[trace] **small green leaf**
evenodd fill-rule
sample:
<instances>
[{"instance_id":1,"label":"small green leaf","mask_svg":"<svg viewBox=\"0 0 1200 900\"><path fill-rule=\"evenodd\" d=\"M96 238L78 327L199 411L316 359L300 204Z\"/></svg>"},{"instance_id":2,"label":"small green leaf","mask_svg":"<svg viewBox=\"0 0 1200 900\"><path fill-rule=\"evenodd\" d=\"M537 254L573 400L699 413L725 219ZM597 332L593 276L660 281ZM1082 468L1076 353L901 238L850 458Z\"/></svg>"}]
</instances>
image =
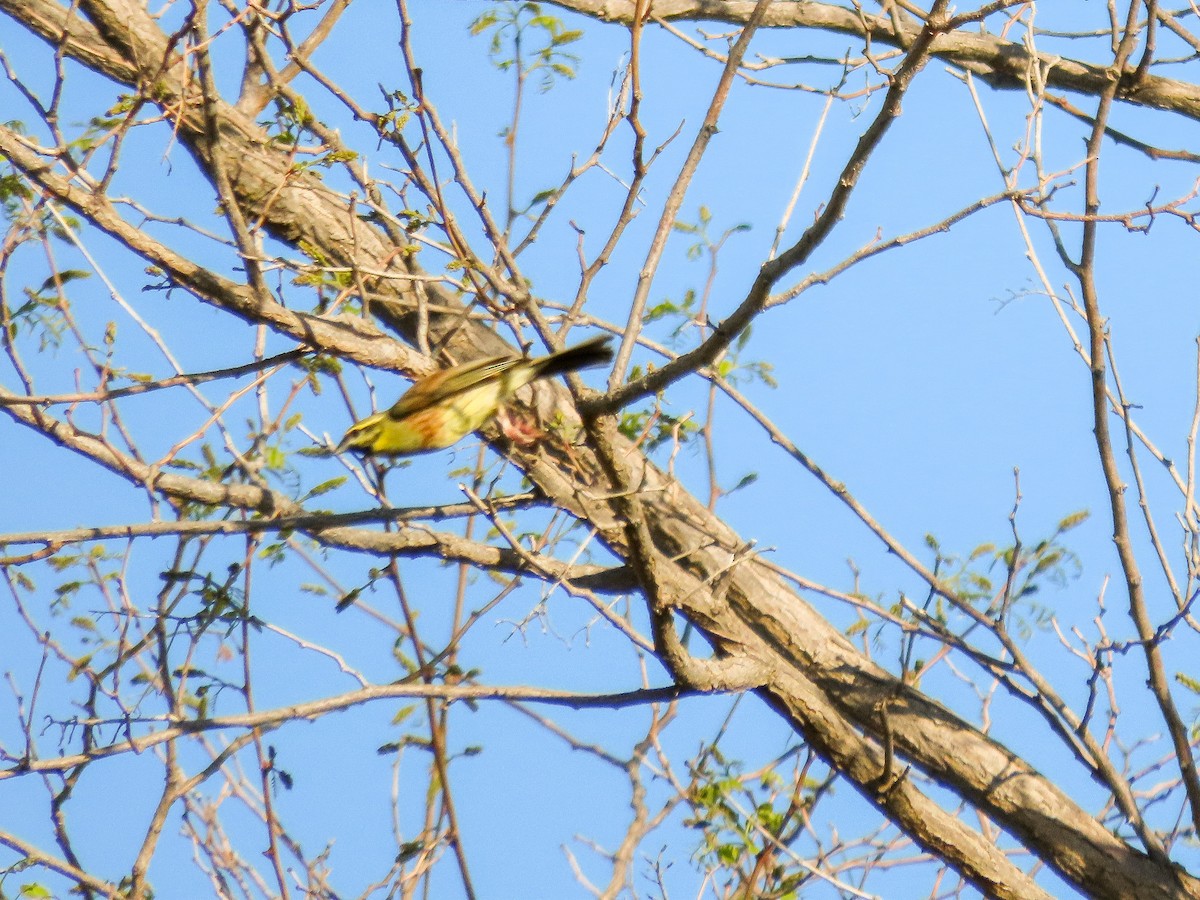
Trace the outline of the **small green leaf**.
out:
<instances>
[{"instance_id":1,"label":"small green leaf","mask_svg":"<svg viewBox=\"0 0 1200 900\"><path fill-rule=\"evenodd\" d=\"M1184 674L1178 671L1175 676L1176 680L1186 688L1193 693L1200 695L1200 680Z\"/></svg>"},{"instance_id":2,"label":"small green leaf","mask_svg":"<svg viewBox=\"0 0 1200 900\"><path fill-rule=\"evenodd\" d=\"M1058 525L1058 531L1064 532L1072 529L1083 523L1090 517L1090 513L1087 509L1083 509L1069 515L1064 518Z\"/></svg>"},{"instance_id":3,"label":"small green leaf","mask_svg":"<svg viewBox=\"0 0 1200 900\"><path fill-rule=\"evenodd\" d=\"M80 270L69 269L60 271L49 277L43 282L37 293L45 293L58 287L64 286L70 282L76 280L85 279L91 277L91 273L86 271Z\"/></svg>"},{"instance_id":4,"label":"small green leaf","mask_svg":"<svg viewBox=\"0 0 1200 900\"><path fill-rule=\"evenodd\" d=\"M475 19L469 27L469 35L476 36L496 24L498 18L495 11L490 11L482 14Z\"/></svg>"},{"instance_id":5,"label":"small green leaf","mask_svg":"<svg viewBox=\"0 0 1200 900\"><path fill-rule=\"evenodd\" d=\"M306 499L310 499L324 494L336 489L346 482L348 476L337 476L315 486L307 492Z\"/></svg>"},{"instance_id":6,"label":"small green leaf","mask_svg":"<svg viewBox=\"0 0 1200 900\"><path fill-rule=\"evenodd\" d=\"M757 472L750 472L743 476L727 493L732 493L754 484L758 480L759 476Z\"/></svg>"},{"instance_id":7,"label":"small green leaf","mask_svg":"<svg viewBox=\"0 0 1200 900\"><path fill-rule=\"evenodd\" d=\"M339 613L355 603L361 594L361 589L355 588L347 593L339 600L335 606L335 612Z\"/></svg>"}]
</instances>

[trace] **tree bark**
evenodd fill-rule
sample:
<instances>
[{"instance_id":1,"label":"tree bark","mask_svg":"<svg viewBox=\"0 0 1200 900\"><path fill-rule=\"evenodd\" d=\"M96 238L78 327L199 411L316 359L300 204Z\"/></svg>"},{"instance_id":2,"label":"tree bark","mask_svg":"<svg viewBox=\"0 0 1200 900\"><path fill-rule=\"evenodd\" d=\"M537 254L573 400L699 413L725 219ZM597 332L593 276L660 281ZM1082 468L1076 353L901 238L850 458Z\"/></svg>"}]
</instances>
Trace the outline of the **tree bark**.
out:
<instances>
[{"instance_id":1,"label":"tree bark","mask_svg":"<svg viewBox=\"0 0 1200 900\"><path fill-rule=\"evenodd\" d=\"M1158 863L1116 836L1024 761L941 705L867 660L779 576L755 560L735 532L619 435L611 434L614 456L624 466L623 481L635 486L653 546L654 583L642 587L693 622L714 649L710 659L685 659L661 649L663 661L685 685L709 689L753 689L900 829L990 897L1048 897L995 844L928 796L895 765L889 778L888 741L896 756L980 810L1087 896L1107 898L1200 897L1200 881L1172 865ZM222 165L244 213L293 246L316 246L334 264L387 272L394 277L370 279L385 323L409 341L415 340L416 310L427 305L431 339L444 338L457 360L511 351L502 339L484 325L464 318L459 301L429 282L404 278L424 274L384 233L347 212L345 203L315 177L294 170L253 121L219 98L207 98L207 114L166 36L142 7L122 0L83 0L88 24L47 0L0 0L0 9L83 64L150 94L163 112L173 117L177 136L209 177ZM140 253L205 302L364 364L412 370L424 361L363 320L295 314L272 299L218 278L183 258L166 258L87 191L57 175L14 134L2 129L0 152L44 191ZM631 549L626 517L612 499L602 463L586 452L564 454L540 446L533 452L512 451L511 457L555 503L594 526L612 553L629 561ZM937 41L937 56L1003 83L1018 78L1033 59L997 38L956 34ZM886 21L815 2L773 5L771 26L829 29L902 43ZM1200 98L1166 79L1152 78L1122 98L1196 117ZM654 14L666 18L713 18L736 23L753 3L677 2L655 3ZM1052 85L1094 91L1104 70L1060 60L1049 70ZM627 21L631 4L578 2L558 4L604 21ZM565 387L545 385L539 398L570 422L580 423ZM157 490L186 496L185 480L158 479ZM218 122L219 146L211 145L208 115Z\"/></svg>"}]
</instances>

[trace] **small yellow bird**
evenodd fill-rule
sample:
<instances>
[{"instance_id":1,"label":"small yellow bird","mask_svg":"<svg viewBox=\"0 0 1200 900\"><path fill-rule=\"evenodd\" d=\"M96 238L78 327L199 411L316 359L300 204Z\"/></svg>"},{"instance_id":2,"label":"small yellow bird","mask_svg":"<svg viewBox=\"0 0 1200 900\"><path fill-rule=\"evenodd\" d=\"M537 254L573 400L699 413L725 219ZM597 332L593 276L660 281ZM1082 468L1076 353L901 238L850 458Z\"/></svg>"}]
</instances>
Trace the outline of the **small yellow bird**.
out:
<instances>
[{"instance_id":1,"label":"small yellow bird","mask_svg":"<svg viewBox=\"0 0 1200 900\"><path fill-rule=\"evenodd\" d=\"M449 447L490 420L516 391L533 380L607 363L614 357L609 344L611 336L597 336L548 356L537 358L502 356L482 359L439 371L415 382L390 409L367 417L351 426L339 444L336 452L353 450L364 455L409 455Z\"/></svg>"}]
</instances>

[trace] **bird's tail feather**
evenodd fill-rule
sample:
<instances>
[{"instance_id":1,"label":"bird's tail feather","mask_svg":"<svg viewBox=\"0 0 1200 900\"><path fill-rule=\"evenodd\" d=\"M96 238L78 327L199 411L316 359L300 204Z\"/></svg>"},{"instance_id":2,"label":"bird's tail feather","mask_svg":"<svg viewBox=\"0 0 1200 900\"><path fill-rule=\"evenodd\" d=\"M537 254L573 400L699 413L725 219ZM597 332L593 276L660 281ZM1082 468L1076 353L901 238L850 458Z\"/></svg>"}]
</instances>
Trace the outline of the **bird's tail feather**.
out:
<instances>
[{"instance_id":1,"label":"bird's tail feather","mask_svg":"<svg viewBox=\"0 0 1200 900\"><path fill-rule=\"evenodd\" d=\"M547 377L584 368L608 364L613 358L613 350L608 345L612 338L609 334L594 337L538 360L538 377Z\"/></svg>"}]
</instances>

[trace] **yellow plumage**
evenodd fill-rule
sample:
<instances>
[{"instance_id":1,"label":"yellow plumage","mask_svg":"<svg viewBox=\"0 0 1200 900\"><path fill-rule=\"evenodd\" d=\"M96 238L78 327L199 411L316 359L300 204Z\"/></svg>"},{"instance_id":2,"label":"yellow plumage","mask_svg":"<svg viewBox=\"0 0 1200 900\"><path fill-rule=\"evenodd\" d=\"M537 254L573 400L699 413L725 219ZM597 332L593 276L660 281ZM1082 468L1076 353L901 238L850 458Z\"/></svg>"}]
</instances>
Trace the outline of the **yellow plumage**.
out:
<instances>
[{"instance_id":1,"label":"yellow plumage","mask_svg":"<svg viewBox=\"0 0 1200 900\"><path fill-rule=\"evenodd\" d=\"M608 336L600 336L542 358L496 357L471 362L435 373L415 382L391 408L363 419L351 426L337 447L338 452L352 450L367 455L407 455L449 447L493 418L504 402L523 386L536 379L606 363L612 359Z\"/></svg>"}]
</instances>

